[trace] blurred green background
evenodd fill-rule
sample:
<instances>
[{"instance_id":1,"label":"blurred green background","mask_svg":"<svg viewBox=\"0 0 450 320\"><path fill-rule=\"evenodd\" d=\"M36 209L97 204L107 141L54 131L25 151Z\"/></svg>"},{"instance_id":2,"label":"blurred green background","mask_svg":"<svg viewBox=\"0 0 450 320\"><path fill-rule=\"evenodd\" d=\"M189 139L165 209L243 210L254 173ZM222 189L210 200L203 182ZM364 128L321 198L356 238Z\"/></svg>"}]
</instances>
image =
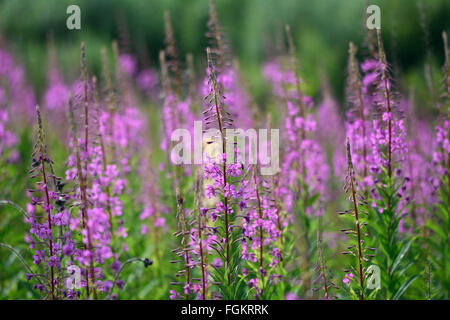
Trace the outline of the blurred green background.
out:
<instances>
[{"instance_id":1,"label":"blurred green background","mask_svg":"<svg viewBox=\"0 0 450 320\"><path fill-rule=\"evenodd\" d=\"M189 51L194 54L197 68L204 68L204 50L207 44L205 36L208 13L208 0L98 0L94 1L58 0L2 0L0 4L0 32L16 54L22 58L38 96L42 94L46 84L47 39L49 34L53 34L58 52L59 61L70 81L79 74L79 42L86 41L88 60L91 70L98 72L100 68L100 47L108 46L114 38L129 43L129 50L137 54L147 52L151 64L157 65L158 51L164 48L164 10L170 10L180 56L184 57ZM313 1L291 0L215 0L216 6L224 32L229 41L233 55L238 57L259 104L264 105L265 89L260 72L261 64L275 46L277 30L283 30L284 23L291 25L298 51L303 77L307 80L309 93L316 94L319 88L319 69L326 71L335 94L342 100L348 42L352 41L361 47L364 34L363 25L366 0L317 0ZM418 8L421 4L415 0L368 1L381 7L383 38L392 64L407 78L408 84L420 88L420 79L428 50L433 69L437 71L443 63L443 54L441 32L449 29L450 13L450 0L434 0L422 1L422 17ZM66 25L66 7L72 3L81 7L81 30L67 30ZM425 41L424 30L428 35Z\"/></svg>"}]
</instances>

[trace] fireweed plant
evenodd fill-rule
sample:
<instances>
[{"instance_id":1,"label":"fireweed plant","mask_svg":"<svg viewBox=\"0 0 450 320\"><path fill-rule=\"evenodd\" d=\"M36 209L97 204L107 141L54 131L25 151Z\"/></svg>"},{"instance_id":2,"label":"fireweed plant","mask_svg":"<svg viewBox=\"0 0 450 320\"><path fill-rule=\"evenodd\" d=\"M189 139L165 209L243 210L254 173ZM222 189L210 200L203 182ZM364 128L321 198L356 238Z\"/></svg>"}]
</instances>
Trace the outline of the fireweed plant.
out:
<instances>
[{"instance_id":1,"label":"fireweed plant","mask_svg":"<svg viewBox=\"0 0 450 320\"><path fill-rule=\"evenodd\" d=\"M124 240L128 236L122 219L123 203L119 198L123 191L125 184L117 165L108 162L106 147L106 125L99 109L96 91L96 81L95 77L92 83L88 81L84 50L84 45L82 45L82 78L83 90L80 97L75 95L69 102L69 113L72 126L72 147L73 153L69 158L68 164L70 168L66 173L67 180L74 182L76 187L75 200L79 205L79 216L71 219L70 224L72 230L78 230L82 237L82 248L75 248L74 258L83 268L85 294L87 298L98 299L100 291L106 298L115 285L121 289L124 283L116 277L121 270L120 254L129 250ZM79 131L74 106L77 99L82 101L79 115L82 125ZM80 134L84 138L79 138Z\"/></svg>"},{"instance_id":2,"label":"fireweed plant","mask_svg":"<svg viewBox=\"0 0 450 320\"><path fill-rule=\"evenodd\" d=\"M369 165L372 163L371 158L370 146L371 146L369 138L371 133L370 117L369 105L367 87L369 83L369 76L365 77L364 82L361 80L359 63L356 58L356 48L354 44L350 42L349 47L349 52L348 73L346 93L349 105L351 109L347 112L346 132L352 146L355 166L355 173L365 187L370 180Z\"/></svg>"},{"instance_id":3,"label":"fireweed plant","mask_svg":"<svg viewBox=\"0 0 450 320\"><path fill-rule=\"evenodd\" d=\"M322 150L314 136L316 129L316 120L311 112L313 107L312 99L304 94L302 87L303 80L299 77L295 48L289 26L286 26L286 30L289 52L288 62L289 70L281 71L280 84L276 84L274 88L279 88L286 107L284 123L284 131L286 143L280 175L280 191L285 210L289 213L289 220L296 236L292 238L292 242L286 242L284 251L293 252L291 247L294 243L299 259L291 258L296 261L300 279L300 283L295 283L293 287L301 288L302 293L311 296L311 281L313 265L311 261L316 252L315 243L315 237L319 222L318 218L322 216L324 212L322 202L325 193L329 170ZM291 260L286 256L287 261Z\"/></svg>"},{"instance_id":4,"label":"fireweed plant","mask_svg":"<svg viewBox=\"0 0 450 320\"><path fill-rule=\"evenodd\" d=\"M172 299L178 299L182 296L186 299L190 299L192 295L197 296L200 291L200 287L193 275L193 270L197 264L195 260L190 238L191 232L195 227L192 226L192 215L187 206L191 203L190 195L185 196L185 188L188 184L184 181L192 174L192 168L176 165L171 152L175 144L171 138L172 133L175 129L184 128L192 132L194 116L189 109L190 101L189 97L183 100L181 67L176 46L175 37L172 26L169 12L165 11L165 37L166 49L159 52L163 93L162 127L163 131L162 134L161 149L166 151L169 157L168 161L170 165L167 169L167 175L170 179L170 184L175 193L171 193L170 198L175 200L176 207L172 210L176 211L177 230L173 233L180 243L178 247L172 250L180 260L173 260L170 262L182 264L176 275L177 280L170 283L177 287L182 287L170 291ZM204 272L204 265L200 262L202 266L202 297L206 297L206 286L205 282L206 276Z\"/></svg>"},{"instance_id":5,"label":"fireweed plant","mask_svg":"<svg viewBox=\"0 0 450 320\"><path fill-rule=\"evenodd\" d=\"M247 206L242 198L243 189L247 183L243 178L243 165L237 157L237 151L235 147L234 159L229 159L226 152L227 140L225 130L232 127L232 120L229 113L225 110L221 89L217 82L215 66L209 48L207 48L208 69L209 77L208 86L210 90L206 98L207 106L203 112L205 128L209 129L216 128L217 135L213 138L219 147L218 154L208 158L207 162L204 167L204 178L210 180L205 183L205 197L215 199L210 203L214 203L213 207L200 209L210 218L211 230L214 234L216 239L212 239L212 245L218 259L211 271L211 277L217 284L218 294L225 299L239 299L245 297L244 282L239 276L241 272L241 237L237 219L237 212Z\"/></svg>"},{"instance_id":6,"label":"fireweed plant","mask_svg":"<svg viewBox=\"0 0 450 320\"><path fill-rule=\"evenodd\" d=\"M270 193L270 184L258 172L257 166L253 164L250 174L250 181L244 192L246 200L246 212L243 218L242 229L242 235L244 240L242 243L242 258L246 260L242 272L243 277L247 279L247 283L252 290L255 298L262 299L270 299L276 287L276 284L282 281L283 277L278 266L282 258L278 241L281 231L278 227L279 218L277 208Z\"/></svg>"},{"instance_id":7,"label":"fireweed plant","mask_svg":"<svg viewBox=\"0 0 450 320\"><path fill-rule=\"evenodd\" d=\"M370 186L369 212L370 222L369 226L373 245L378 243L378 248L373 261L381 270L381 281L382 285L381 294L388 299L398 299L417 277L417 275L408 275L407 271L409 267L405 260L414 238L410 237L406 234L400 235L399 226L407 216L409 202L404 200L406 191L405 183L409 178L403 171L402 162L406 159L407 147L405 140L405 126L398 108L398 97L393 88L393 82L381 39L381 34L379 29L377 33L378 41L378 60L372 62L375 78L375 89L373 93L373 105L375 117L372 121L371 144L371 152L373 156L373 163L370 168L374 183Z\"/></svg>"},{"instance_id":8,"label":"fireweed plant","mask_svg":"<svg viewBox=\"0 0 450 320\"><path fill-rule=\"evenodd\" d=\"M427 243L433 253L428 255L437 280L438 297L448 299L450 287L449 276L448 238L450 222L449 217L450 191L450 122L448 119L450 104L450 54L446 32L443 32L442 37L443 37L445 58L443 69L442 90L441 98L442 102L439 110L440 116L435 128L435 142L432 163L434 173L434 185L438 186L436 192L437 200L434 204L434 214L432 219L428 219L425 223L428 231L431 236L427 237Z\"/></svg>"},{"instance_id":9,"label":"fireweed plant","mask_svg":"<svg viewBox=\"0 0 450 320\"><path fill-rule=\"evenodd\" d=\"M16 178L14 172L10 169L11 165L20 163L20 153L18 149L20 137L12 128L16 126L32 124L35 120L35 97L32 89L27 82L27 80L24 67L16 61L12 53L4 46L0 44L0 196L5 197L12 192L10 180Z\"/></svg>"},{"instance_id":10,"label":"fireweed plant","mask_svg":"<svg viewBox=\"0 0 450 320\"><path fill-rule=\"evenodd\" d=\"M157 72L140 43L136 54L122 25L119 40L100 50L101 74L90 74L82 45L81 76L72 80L59 65L57 47L49 37L47 74L38 109L24 69L2 41L0 58L0 216L1 234L0 250L12 256L3 260L6 276L1 278L0 295L10 297L15 291L43 299L169 298L174 299L447 299L449 290L448 219L449 193L449 142L450 60L446 33L444 31L444 62L441 95L434 89L432 59L426 58L424 88L407 87L401 72L392 73L379 31L367 31L363 45L349 43L344 112L320 67L319 86L309 85L308 73L302 70L295 47L296 39L288 26L279 33L261 72L272 91L264 91L264 101L252 98L252 76L239 66L220 24L219 13L211 0L205 42L209 43L206 56L197 61L191 53L184 59L177 47L178 34L168 11L164 13L165 45L160 52ZM280 171L268 177L262 174L263 163L246 164L252 146L241 149L226 130L258 128L280 128ZM185 157L184 149L202 143L203 163L178 165L175 160ZM194 133L194 120L202 121L202 141L171 141L175 130ZM10 218L25 220L26 232L15 237L26 244L24 249L12 247L8 232L16 229ZM18 272L11 264L16 256L25 268ZM30 123L37 123L36 137L31 138ZM134 261L152 269L129 268ZM32 163L27 177L27 159ZM15 272L13 281L3 281Z\"/></svg>"},{"instance_id":11,"label":"fireweed plant","mask_svg":"<svg viewBox=\"0 0 450 320\"><path fill-rule=\"evenodd\" d=\"M37 273L27 273L27 279L34 282L33 288L39 290L44 298L52 299L73 298L79 296L80 292L76 290L66 289L64 280L67 275L65 268L70 264L75 246L71 230L69 228L71 211L69 205L70 195L63 192L65 184L62 179L55 175L52 161L49 157L47 148L46 139L40 109L37 105L36 109L38 125L37 137L32 156L31 179L36 180L36 188L28 190L31 197L31 203L27 206L28 216L24 219L31 227L24 240L29 244L29 249L34 251L33 262L41 271Z\"/></svg>"},{"instance_id":12,"label":"fireweed plant","mask_svg":"<svg viewBox=\"0 0 450 320\"><path fill-rule=\"evenodd\" d=\"M232 54L225 35L222 30L217 12L215 6L214 1L210 0L209 5L209 20L207 25L208 29L206 35L210 48L212 54L216 56L216 62L217 84L221 88L223 97L227 97L221 102L225 105L233 120L234 128L238 128L245 129L253 127L254 114L250 105L250 98L248 94L245 90L245 86L237 65L233 63ZM207 86L204 86L204 96L209 93ZM206 84L209 80L207 76L205 82Z\"/></svg>"},{"instance_id":13,"label":"fireweed plant","mask_svg":"<svg viewBox=\"0 0 450 320\"><path fill-rule=\"evenodd\" d=\"M365 283L367 279L366 271L369 258L374 256L370 252L374 253L375 249L368 247L368 241L364 240L368 236L367 229L368 203L362 195L363 191L358 191L358 182L355 177L355 172L352 159L352 153L348 137L346 142L348 165L347 163L348 172L345 181L344 189L352 205L351 209L338 213L343 216L349 217L353 220L354 228L345 228L341 230L349 239L347 250L341 253L345 255L351 255L355 257L356 263L352 264L350 269L346 270L343 282L348 289L350 298L354 298L364 300L365 296Z\"/></svg>"},{"instance_id":14,"label":"fireweed plant","mask_svg":"<svg viewBox=\"0 0 450 320\"><path fill-rule=\"evenodd\" d=\"M10 125L10 117L7 109L2 107L0 111L0 171L0 175L5 178L4 182L9 181L6 178L11 177L7 169L8 165L19 160L19 155L16 149L16 146L18 142L18 139L14 133L14 132L9 129ZM0 185L2 188L1 196L6 190L6 185L2 182Z\"/></svg>"}]
</instances>

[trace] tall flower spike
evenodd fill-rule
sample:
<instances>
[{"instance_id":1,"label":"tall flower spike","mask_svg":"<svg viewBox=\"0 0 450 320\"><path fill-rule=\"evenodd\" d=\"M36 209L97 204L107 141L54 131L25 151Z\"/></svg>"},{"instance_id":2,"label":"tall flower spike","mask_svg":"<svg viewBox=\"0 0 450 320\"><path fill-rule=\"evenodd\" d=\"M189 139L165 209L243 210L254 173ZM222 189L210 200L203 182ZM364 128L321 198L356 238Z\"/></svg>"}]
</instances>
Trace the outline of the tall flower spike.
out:
<instances>
[{"instance_id":1,"label":"tall flower spike","mask_svg":"<svg viewBox=\"0 0 450 320\"><path fill-rule=\"evenodd\" d=\"M221 104L220 94L218 90L214 67L212 61L210 48L208 46L207 51L207 57L210 80L209 78L210 94L210 98L211 106L207 110L203 112L206 121L208 124L209 119L215 117L219 131L222 148L222 155L226 155L226 148L225 125L228 123L227 118ZM228 201L228 197L224 195L224 206L225 228L225 241L226 249L225 262L226 260L225 268L227 275L228 285L231 281L229 267L230 256L229 253L230 249L229 232L229 223L228 218L229 214ZM227 182L227 178L226 161L223 161L222 169L223 181L223 185L226 186Z\"/></svg>"},{"instance_id":2,"label":"tall flower spike","mask_svg":"<svg viewBox=\"0 0 450 320\"><path fill-rule=\"evenodd\" d=\"M449 244L448 237L450 226L449 214L450 198L450 122L449 118L450 104L450 54L447 37L447 32L442 33L444 45L445 62L443 68L444 76L442 80L441 97L441 108L439 111L439 118L435 127L435 142L432 162L433 168L433 184L436 188L439 202L435 204L431 220L427 226L435 237L427 237L431 247L437 246L432 255L436 257L432 259L435 270L435 277L438 281L441 293L441 297L448 299L450 289L450 285L448 269L449 264L448 261ZM442 263L435 263L438 261L442 261Z\"/></svg>"},{"instance_id":3,"label":"tall flower spike","mask_svg":"<svg viewBox=\"0 0 450 320\"><path fill-rule=\"evenodd\" d=\"M339 109L340 111L340 106L333 94L327 77L324 70L320 69L321 89L321 101L318 106L316 115L317 121L317 127L321 129L316 132L316 137L323 149L330 167L330 170L333 178L340 182L345 175L344 171L346 160L344 149L334 147L337 145L342 145L345 140L345 132ZM330 198L337 198L339 191L334 188L330 188L329 194Z\"/></svg>"},{"instance_id":4,"label":"tall flower spike","mask_svg":"<svg viewBox=\"0 0 450 320\"><path fill-rule=\"evenodd\" d=\"M245 88L245 82L239 69L237 64L233 62L232 56L224 34L222 33L218 17L213 0L210 0L210 19L208 22L208 30L207 35L209 42L211 56L215 59L216 87L222 96L226 96L226 99L222 99L221 104L225 106L227 110L235 122L234 123L237 128L247 129L253 127L253 111L251 108L251 98Z\"/></svg>"},{"instance_id":5,"label":"tall flower spike","mask_svg":"<svg viewBox=\"0 0 450 320\"><path fill-rule=\"evenodd\" d=\"M85 51L85 45L83 41L81 44L81 61L82 75L84 94L83 98L84 114L84 125L85 135L84 139L85 147L85 151L87 152L89 141L89 114L88 91L88 80L86 60ZM85 170L87 170L87 163L86 161L86 166Z\"/></svg>"},{"instance_id":6,"label":"tall flower spike","mask_svg":"<svg viewBox=\"0 0 450 320\"><path fill-rule=\"evenodd\" d=\"M442 151L443 155L443 167L446 168L447 180L448 186L448 190L450 190L450 145L449 141L450 137L450 122L449 118L450 110L450 52L448 44L447 32L443 31L442 35L444 44L445 56L445 63L443 67L444 76L442 85L443 91L442 95L443 101L443 108L442 113L444 120L443 130L442 130L440 139L437 140L441 146ZM450 203L450 194L449 192L447 201ZM446 130L446 134L442 134L444 130ZM441 137L446 135L446 138ZM447 156L447 161L444 160ZM447 162L447 165L444 163Z\"/></svg>"},{"instance_id":7,"label":"tall flower spike","mask_svg":"<svg viewBox=\"0 0 450 320\"><path fill-rule=\"evenodd\" d=\"M215 225L215 231L216 243L213 247L219 255L220 267L214 268L213 278L220 280L219 287L220 293L226 298L237 297L233 295L242 292L236 287L244 283L239 282L240 260L238 254L240 250L239 237L239 232L234 231L240 227L235 223L238 204L242 209L246 204L241 202L243 178L243 168L237 157L238 153L236 147L233 154L227 155L226 143L227 139L225 129L231 127L232 121L230 116L224 107L218 86L215 70L211 56L211 51L207 47L208 71L209 80L207 85L208 94L206 98L207 103L203 118L206 128L214 130L214 144L217 148L215 156L205 154L207 162L204 166L205 179L211 181L205 185L205 196L215 203L215 208L205 208L205 214L210 210L211 220Z\"/></svg>"},{"instance_id":8,"label":"tall flower spike","mask_svg":"<svg viewBox=\"0 0 450 320\"><path fill-rule=\"evenodd\" d=\"M277 226L279 219L279 213L271 194L269 182L264 180L264 178L258 174L259 167L253 164L250 171L250 181L248 188L244 189L246 201L242 226L242 257L245 261L247 266L244 275L250 279L247 282L249 286L255 290L255 298L264 299L270 296L275 284L281 281L283 276L279 272L279 264L282 258L278 243L281 233Z\"/></svg>"},{"instance_id":9,"label":"tall flower spike","mask_svg":"<svg viewBox=\"0 0 450 320\"><path fill-rule=\"evenodd\" d=\"M450 50L449 50L447 34L444 30L442 33L442 35L444 46L445 62L443 66L443 70L444 76L442 82L442 97L444 101L443 102L443 110L441 111L444 115L446 112L447 116L450 109ZM444 109L447 108L447 110Z\"/></svg>"},{"instance_id":10,"label":"tall flower spike","mask_svg":"<svg viewBox=\"0 0 450 320\"><path fill-rule=\"evenodd\" d=\"M182 78L180 64L174 35L169 11L164 11L165 29L165 34L166 54L168 58L167 65L168 63L169 68L172 72L174 77L174 90L179 97L181 94L181 86Z\"/></svg>"},{"instance_id":11,"label":"tall flower spike","mask_svg":"<svg viewBox=\"0 0 450 320\"><path fill-rule=\"evenodd\" d=\"M205 111L203 111L203 116L204 122L206 129L215 128L219 130L220 135L220 139L222 143L222 150L225 154L225 129L230 128L234 120L230 118L231 114L224 109L223 102L222 89L219 84L217 80L216 74L216 70L212 59L210 47L207 48L208 71L209 75L208 84L208 88L209 92L206 98L208 105Z\"/></svg>"},{"instance_id":12,"label":"tall flower spike","mask_svg":"<svg viewBox=\"0 0 450 320\"><path fill-rule=\"evenodd\" d=\"M69 116L71 123L72 134L73 142L73 147L75 155L76 169L76 175L78 179L79 185L79 193L81 202L80 205L82 228L84 230L86 230L86 234L88 245L83 241L83 248L86 252L88 250L91 252L89 260L89 266L86 271L85 275L86 295L88 299L90 296L90 279L93 283L94 266L93 257L93 249L90 228L88 221L88 216L87 214L88 206L86 179L84 172L83 174L81 155L80 151L79 140L77 136L77 130L74 115L73 105L71 96L69 98ZM96 290L94 286L93 290L94 294L94 299L96 299Z\"/></svg>"},{"instance_id":13,"label":"tall flower spike","mask_svg":"<svg viewBox=\"0 0 450 320\"><path fill-rule=\"evenodd\" d=\"M34 93L31 86L27 82L25 75L25 70L23 66L19 64L17 64L12 55L0 44L0 59L1 63L0 72L0 77L2 80L0 84L0 88L2 92L2 102L1 109L5 109L10 111L9 114L12 122L18 122L22 124L25 122L35 121L35 106L36 106Z\"/></svg>"},{"instance_id":14,"label":"tall flower spike","mask_svg":"<svg viewBox=\"0 0 450 320\"><path fill-rule=\"evenodd\" d=\"M211 48L211 53L217 57L217 72L220 73L224 70L226 61L226 45L225 41L220 25L217 13L214 2L214 0L209 0L209 20L207 25L208 27L208 31L206 35L209 40L209 44Z\"/></svg>"},{"instance_id":15,"label":"tall flower spike","mask_svg":"<svg viewBox=\"0 0 450 320\"><path fill-rule=\"evenodd\" d=\"M312 99L302 93L301 80L297 73L298 71L295 49L289 26L285 26L290 50L290 72L282 74L281 88L283 92L281 96L286 96L286 115L284 119L285 125L285 152L283 156L281 174L281 184L284 207L289 214L294 227L300 235L296 240L296 249L300 258L298 262L302 270L301 281L303 291L310 296L311 264L311 249L314 245L316 224L311 222L324 213L322 203L326 194L326 183L329 176L329 169L322 149L317 142L314 134L317 125L313 116L307 111L313 107Z\"/></svg>"},{"instance_id":16,"label":"tall flower spike","mask_svg":"<svg viewBox=\"0 0 450 320\"><path fill-rule=\"evenodd\" d=\"M392 136L393 126L392 101L393 97L391 91L391 85L389 77L389 68L387 63L382 41L381 37L381 33L380 29L377 29L377 34L379 54L380 73L381 79L381 84L384 96L384 99L382 100L381 107L385 107L385 110L383 110L387 116L388 128L388 138L387 153L388 155L387 164L388 175L390 179L392 176Z\"/></svg>"},{"instance_id":17,"label":"tall flower spike","mask_svg":"<svg viewBox=\"0 0 450 320\"><path fill-rule=\"evenodd\" d=\"M297 96L298 106L301 118L305 119L305 109L302 89L301 86L301 80L298 74L298 67L296 54L294 42L291 33L289 25L286 25L285 28L287 36L289 48L291 62L291 66L294 74L295 80L295 85ZM301 130L301 136L300 134L301 139L305 139L306 134L303 126Z\"/></svg>"},{"instance_id":18,"label":"tall flower spike","mask_svg":"<svg viewBox=\"0 0 450 320\"><path fill-rule=\"evenodd\" d=\"M43 181L42 182L42 187L44 192L45 200L43 207L47 214L48 233L48 237L50 260L53 258L53 246L52 223L52 212L51 214L52 207L50 201L49 183L48 178L46 171L46 163L51 161L46 157L46 148L43 128L40 110L39 106L36 106L36 110L38 123L38 138L36 154L38 158L38 164L40 167L41 172ZM55 299L55 289L54 268L53 263L50 267L50 274L51 300Z\"/></svg>"},{"instance_id":19,"label":"tall flower spike","mask_svg":"<svg viewBox=\"0 0 450 320\"><path fill-rule=\"evenodd\" d=\"M71 195L62 192L65 184L61 179L54 174L53 162L48 155L44 130L40 110L37 105L36 109L38 124L37 138L32 155L31 179L42 179L36 183L37 189L27 190L31 195L31 203L27 206L29 215L25 213L25 222L30 223L30 232L24 237L30 249L36 249L33 258L35 265L44 264L45 272L41 274L32 273L27 275L28 280L34 277L38 282L33 287L46 294L50 299L75 298L77 294L75 291L64 288L63 284L64 280L62 273L65 268L63 264L64 258L74 256L74 244L69 227L70 212L66 208ZM54 232L56 228L58 232Z\"/></svg>"},{"instance_id":20,"label":"tall flower spike","mask_svg":"<svg viewBox=\"0 0 450 320\"><path fill-rule=\"evenodd\" d=\"M67 101L69 93L69 89L64 82L64 80L59 68L57 58L56 51L52 37L49 38L48 45L48 62L47 87L44 96L44 108L50 111L49 113L52 117L52 122L55 122L59 129L65 128L67 124L65 115L67 106Z\"/></svg>"},{"instance_id":21,"label":"tall flower spike","mask_svg":"<svg viewBox=\"0 0 450 320\"><path fill-rule=\"evenodd\" d=\"M346 90L348 102L351 108L352 113L347 126L347 132L353 133L349 136L352 140L354 152L362 161L357 161L359 168L362 164L361 172L357 172L364 178L368 175L368 147L369 143L367 131L368 129L368 124L365 117L368 115L367 109L365 106L364 97L360 75L358 62L356 58L356 53L357 49L351 41L349 47L349 54L348 71L347 86ZM356 144L355 140L359 140Z\"/></svg>"},{"instance_id":22,"label":"tall flower spike","mask_svg":"<svg viewBox=\"0 0 450 320\"><path fill-rule=\"evenodd\" d=\"M358 265L357 272L359 275L360 299L364 301L364 271L363 262L365 261L364 254L365 249L364 242L362 238L363 232L363 227L367 224L363 221L362 214L367 214L366 203L362 195L358 194L354 173L354 169L352 161L350 145L349 139L347 138L346 148L347 146L348 172L344 189L353 205L352 209L345 211L339 214L347 214L353 216L357 230L353 230L353 228L340 230L345 233L344 234L352 236L356 236L356 246L352 244L348 247L348 251L343 252L343 254L351 254L357 257Z\"/></svg>"},{"instance_id":23,"label":"tall flower spike","mask_svg":"<svg viewBox=\"0 0 450 320\"><path fill-rule=\"evenodd\" d=\"M94 97L94 107L96 112L97 120L97 126L98 124L97 131L101 152L103 176L105 176L108 166L104 134L102 127L102 118L100 110L98 95L97 88L96 89L97 81L95 75L92 80L93 85ZM110 226L111 233L111 237L114 238L114 227L112 218L111 207L111 192L110 183L106 187L106 191L107 197L106 202L108 218Z\"/></svg>"},{"instance_id":24,"label":"tall flower spike","mask_svg":"<svg viewBox=\"0 0 450 320\"><path fill-rule=\"evenodd\" d=\"M372 148L370 155L370 169L373 179L372 184L379 180L382 176L384 168L386 168L387 183L391 185L395 182L395 178L399 177L402 173L401 169L403 160L405 160L408 149L405 138L406 134L404 120L400 118L402 113L398 106L398 95L393 86L393 80L390 75L390 70L383 47L380 31L377 30L379 45L379 61L368 61L362 64L362 68L366 71L371 70L371 80L364 79L364 82L372 82L375 88L373 93L371 93L375 110L376 117L372 122L370 137ZM395 170L396 177L393 176Z\"/></svg>"}]
</instances>

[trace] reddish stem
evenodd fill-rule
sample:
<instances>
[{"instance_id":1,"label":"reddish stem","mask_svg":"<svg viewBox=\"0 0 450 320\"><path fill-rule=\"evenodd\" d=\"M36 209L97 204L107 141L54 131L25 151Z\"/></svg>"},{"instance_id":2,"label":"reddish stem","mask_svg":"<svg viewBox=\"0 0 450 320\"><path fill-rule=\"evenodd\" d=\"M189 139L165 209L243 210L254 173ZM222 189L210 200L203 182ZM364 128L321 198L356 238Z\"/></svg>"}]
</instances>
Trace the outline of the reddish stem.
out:
<instances>
[{"instance_id":1,"label":"reddish stem","mask_svg":"<svg viewBox=\"0 0 450 320\"><path fill-rule=\"evenodd\" d=\"M359 272L361 292L361 300L364 300L364 292L363 294L364 288L363 280L362 259L362 255L361 236L359 219L358 210L355 187L354 188L353 165L351 160L350 145L347 137L347 145L349 161L349 173L351 185L352 197L352 201L354 205L354 210L357 230L358 252Z\"/></svg>"},{"instance_id":2,"label":"reddish stem","mask_svg":"<svg viewBox=\"0 0 450 320\"><path fill-rule=\"evenodd\" d=\"M200 250L200 259L202 275L202 299L206 301L206 281L205 268L203 256L203 249L202 234L201 215L199 211L198 213L198 231Z\"/></svg>"},{"instance_id":3,"label":"reddish stem","mask_svg":"<svg viewBox=\"0 0 450 320\"><path fill-rule=\"evenodd\" d=\"M41 141L40 152L41 166L43 178L43 180L45 187L46 205L46 209L48 217L48 226L50 233L49 241L50 253L51 258L53 255L53 249L52 232L51 213L49 195L47 183L47 179L45 169L45 163L43 153L43 148L42 143ZM52 301L54 298L54 270L53 266L50 267L51 271L51 291Z\"/></svg>"},{"instance_id":4,"label":"reddish stem","mask_svg":"<svg viewBox=\"0 0 450 320\"><path fill-rule=\"evenodd\" d=\"M226 155L226 143L224 131L222 123L221 116L217 94L216 80L213 74L214 71L211 64L210 52L210 48L208 46L207 51L207 55L210 66L209 65L212 81L215 106L215 110L222 142L222 155ZM224 195L225 223L225 231L226 253L226 262L225 269L226 269L228 285L230 285L231 281L229 269L229 232L228 201L228 197ZM227 183L226 164L226 159L222 159L223 161L222 167L223 175L223 185L225 189Z\"/></svg>"}]
</instances>

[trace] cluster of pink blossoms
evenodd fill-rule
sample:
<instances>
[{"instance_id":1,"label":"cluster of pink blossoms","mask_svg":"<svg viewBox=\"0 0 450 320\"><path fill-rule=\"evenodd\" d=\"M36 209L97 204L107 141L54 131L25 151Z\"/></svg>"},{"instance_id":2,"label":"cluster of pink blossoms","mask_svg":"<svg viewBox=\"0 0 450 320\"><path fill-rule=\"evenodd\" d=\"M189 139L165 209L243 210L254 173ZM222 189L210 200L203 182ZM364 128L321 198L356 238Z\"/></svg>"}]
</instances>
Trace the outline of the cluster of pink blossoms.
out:
<instances>
[{"instance_id":1,"label":"cluster of pink blossoms","mask_svg":"<svg viewBox=\"0 0 450 320\"><path fill-rule=\"evenodd\" d=\"M118 221L117 225L113 223L122 215L123 205L119 197L123 193L126 183L121 177L119 170L115 164L108 164L104 169L102 151L100 145L88 146L88 150L84 150L84 139L79 138L78 142L81 147L82 174L84 181L90 181L87 190L87 201L90 205L86 210L86 216L79 215L70 219L70 229L81 231L84 248L75 249L74 261L78 261L83 266L87 268L92 261L100 266L105 264L108 260L113 259L112 266L113 270L117 272L120 267L119 254L113 247L112 239L116 237L124 239L128 236L122 220ZM111 281L105 280L101 267L95 267L95 284L101 291L108 292L112 285ZM79 181L76 159L75 155L70 155L68 163L69 168L66 172L66 181ZM76 201L82 201L80 187L79 185L74 196ZM122 249L127 252L128 246L123 243Z\"/></svg>"},{"instance_id":2,"label":"cluster of pink blossoms","mask_svg":"<svg viewBox=\"0 0 450 320\"><path fill-rule=\"evenodd\" d=\"M34 93L31 87L27 82L24 69L22 65L16 64L11 54L3 48L0 48L0 106L9 111L10 121L24 121L28 122L34 119L35 115L35 98Z\"/></svg>"}]
</instances>

